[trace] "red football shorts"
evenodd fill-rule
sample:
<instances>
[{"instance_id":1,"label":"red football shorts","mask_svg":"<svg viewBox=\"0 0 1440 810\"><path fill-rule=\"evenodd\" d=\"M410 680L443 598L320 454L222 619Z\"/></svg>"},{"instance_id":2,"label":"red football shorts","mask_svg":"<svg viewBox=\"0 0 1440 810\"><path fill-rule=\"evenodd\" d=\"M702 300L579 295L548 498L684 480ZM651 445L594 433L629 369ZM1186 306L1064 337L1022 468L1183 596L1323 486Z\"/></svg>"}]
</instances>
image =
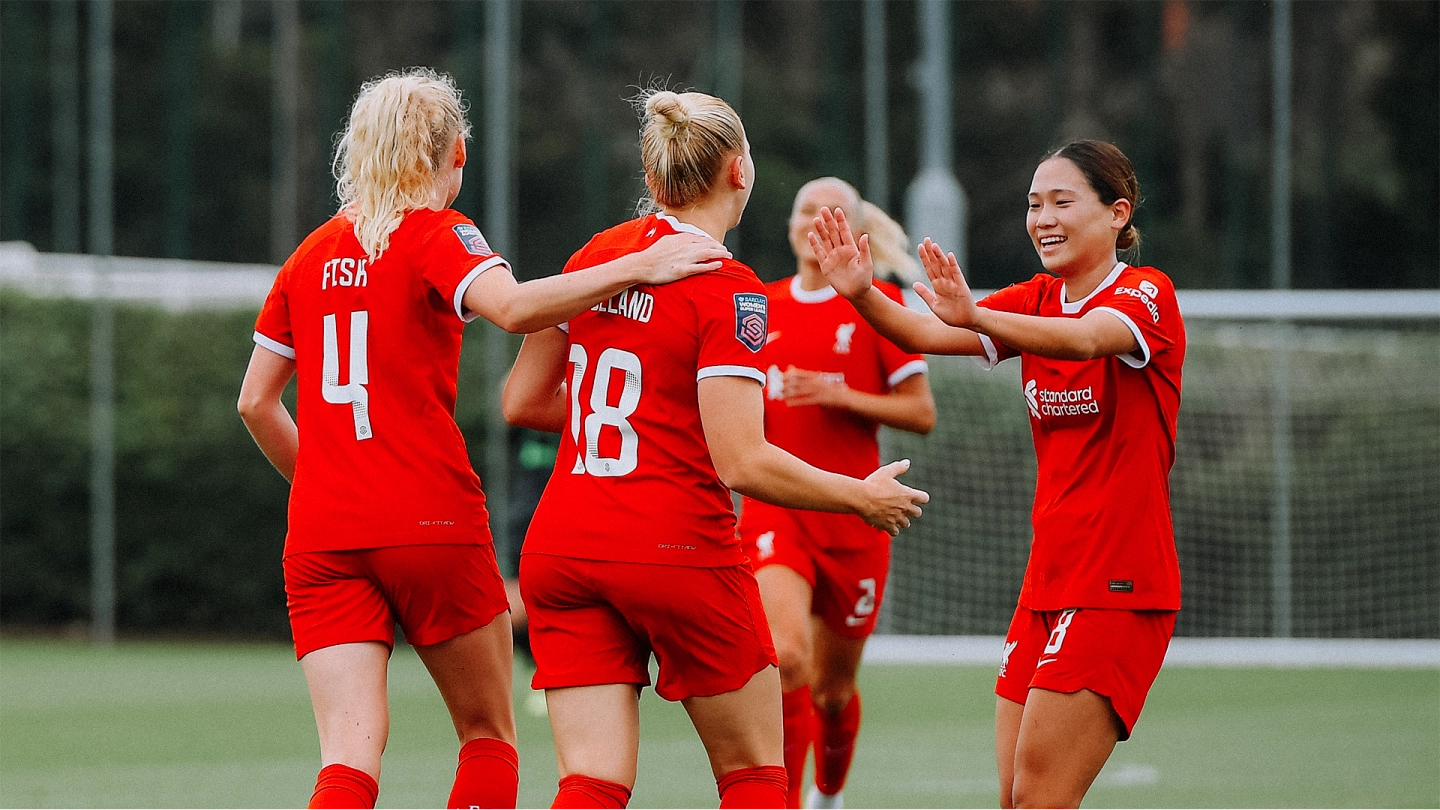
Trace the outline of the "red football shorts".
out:
<instances>
[{"instance_id":1,"label":"red football shorts","mask_svg":"<svg viewBox=\"0 0 1440 810\"><path fill-rule=\"evenodd\" d=\"M1033 611L1020 606L1016 611L1006 637L995 694L1023 705L1031 687L1071 694L1085 688L1107 698L1123 724L1122 740L1128 739L1150 689L1162 665L1176 621L1176 611L1095 609L1087 608L1056 611Z\"/></svg>"},{"instance_id":2,"label":"red football shorts","mask_svg":"<svg viewBox=\"0 0 1440 810\"><path fill-rule=\"evenodd\" d=\"M649 657L653 651L660 668L655 692L668 701L722 694L743 687L758 671L778 663L754 575L748 565L713 568L587 560L540 553L522 553L519 580L529 622L531 648L537 665L531 688L548 689L619 683L649 685Z\"/></svg>"},{"instance_id":3,"label":"red football shorts","mask_svg":"<svg viewBox=\"0 0 1440 810\"><path fill-rule=\"evenodd\" d=\"M409 644L420 646L436 644L485 626L510 609L491 543L480 545L411 545L370 549L293 554L284 560L285 589L297 659L321 648L344 643L375 641L393 648L395 623L399 623Z\"/></svg>"},{"instance_id":4,"label":"red football shorts","mask_svg":"<svg viewBox=\"0 0 1440 810\"><path fill-rule=\"evenodd\" d=\"M812 587L811 611L833 631L845 638L863 639L873 632L882 602L890 561L890 536L864 523L857 516L786 509L747 502L747 512L742 523L741 545L757 571L771 565L785 566L799 573Z\"/></svg>"}]
</instances>

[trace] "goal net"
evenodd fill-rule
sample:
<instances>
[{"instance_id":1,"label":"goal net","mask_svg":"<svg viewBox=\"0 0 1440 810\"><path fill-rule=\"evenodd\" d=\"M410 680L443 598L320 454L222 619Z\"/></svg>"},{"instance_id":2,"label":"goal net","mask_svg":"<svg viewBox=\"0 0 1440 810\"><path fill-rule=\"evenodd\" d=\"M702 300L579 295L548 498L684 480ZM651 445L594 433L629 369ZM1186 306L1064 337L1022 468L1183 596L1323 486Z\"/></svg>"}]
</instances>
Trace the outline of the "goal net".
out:
<instances>
[{"instance_id":1,"label":"goal net","mask_svg":"<svg viewBox=\"0 0 1440 810\"><path fill-rule=\"evenodd\" d=\"M1290 636L1304 638L1440 638L1440 298L1434 293L1240 293L1181 293L1189 337L1172 485L1172 504L1185 603L1176 627L1179 636ZM1016 601L1028 553L1035 461L1016 360L985 372L968 358L931 357L931 380L939 410L937 426L927 438L885 430L885 457L915 460L906 482L932 493L923 518L895 540L891 578L881 628L888 633L931 635L991 635L1004 633Z\"/></svg>"}]
</instances>

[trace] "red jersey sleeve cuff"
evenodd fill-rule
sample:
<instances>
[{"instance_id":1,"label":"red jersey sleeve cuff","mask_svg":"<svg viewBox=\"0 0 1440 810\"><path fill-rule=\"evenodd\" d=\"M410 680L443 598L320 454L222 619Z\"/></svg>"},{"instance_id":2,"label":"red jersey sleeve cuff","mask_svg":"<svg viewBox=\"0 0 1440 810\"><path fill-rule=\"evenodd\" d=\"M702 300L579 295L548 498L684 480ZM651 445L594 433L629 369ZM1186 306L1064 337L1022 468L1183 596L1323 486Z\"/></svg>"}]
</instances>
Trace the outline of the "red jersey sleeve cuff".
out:
<instances>
[{"instance_id":1,"label":"red jersey sleeve cuff","mask_svg":"<svg viewBox=\"0 0 1440 810\"><path fill-rule=\"evenodd\" d=\"M1128 315L1114 308L1103 307L1096 307L1096 311L1104 311L1118 318L1127 326L1134 336L1139 346L1138 350L1141 356L1137 358L1132 352L1118 355L1121 360L1133 368L1140 369L1148 365L1151 357L1151 350L1142 331Z\"/></svg>"},{"instance_id":2,"label":"red jersey sleeve cuff","mask_svg":"<svg viewBox=\"0 0 1440 810\"><path fill-rule=\"evenodd\" d=\"M892 388L896 386L900 382L912 376L919 374L923 374L928 372L928 363L924 360L913 360L903 365L890 374L887 380L888 385Z\"/></svg>"},{"instance_id":3,"label":"red jersey sleeve cuff","mask_svg":"<svg viewBox=\"0 0 1440 810\"><path fill-rule=\"evenodd\" d=\"M296 353L293 347L291 347L272 339L256 331L253 335L253 339L256 344L292 361L296 359Z\"/></svg>"},{"instance_id":4,"label":"red jersey sleeve cuff","mask_svg":"<svg viewBox=\"0 0 1440 810\"><path fill-rule=\"evenodd\" d=\"M766 375L758 369L752 367L739 365L717 365L698 369L696 378L697 382L706 378L722 376L733 376L749 378L758 382L763 386L766 382Z\"/></svg>"},{"instance_id":5,"label":"red jersey sleeve cuff","mask_svg":"<svg viewBox=\"0 0 1440 810\"><path fill-rule=\"evenodd\" d=\"M495 267L502 265L509 269L508 262L502 257L498 255L492 255L473 268L462 280L456 288L453 300L454 307L458 317L467 323L472 321L479 317L478 313L468 311L464 308L463 299L466 292L473 281L486 271Z\"/></svg>"},{"instance_id":6,"label":"red jersey sleeve cuff","mask_svg":"<svg viewBox=\"0 0 1440 810\"><path fill-rule=\"evenodd\" d=\"M992 370L1000 361L997 348L991 338L983 334L977 334L984 352L983 356L975 356L974 359L984 370Z\"/></svg>"}]
</instances>

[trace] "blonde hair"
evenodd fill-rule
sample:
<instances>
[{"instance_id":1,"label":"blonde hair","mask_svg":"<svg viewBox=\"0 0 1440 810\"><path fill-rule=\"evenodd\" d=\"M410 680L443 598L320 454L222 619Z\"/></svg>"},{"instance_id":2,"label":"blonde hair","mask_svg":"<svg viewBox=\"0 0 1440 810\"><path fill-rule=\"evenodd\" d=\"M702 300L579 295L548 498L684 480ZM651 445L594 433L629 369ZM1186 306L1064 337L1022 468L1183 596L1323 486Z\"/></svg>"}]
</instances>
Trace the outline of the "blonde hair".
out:
<instances>
[{"instance_id":1,"label":"blonde hair","mask_svg":"<svg viewBox=\"0 0 1440 810\"><path fill-rule=\"evenodd\" d=\"M902 226L872 202L861 200L856 231L869 235L869 247L876 275L888 279L904 287L924 277L919 262L912 249L912 245Z\"/></svg>"},{"instance_id":2,"label":"blonde hair","mask_svg":"<svg viewBox=\"0 0 1440 810\"><path fill-rule=\"evenodd\" d=\"M648 207L683 208L694 203L711 190L728 156L744 150L745 132L738 115L726 102L716 97L696 92L678 93L666 90L648 90L635 99L642 118L640 145L642 162L653 204Z\"/></svg>"},{"instance_id":3,"label":"blonde hair","mask_svg":"<svg viewBox=\"0 0 1440 810\"><path fill-rule=\"evenodd\" d=\"M862 234L868 234L871 255L876 275L905 286L924 277L918 260L911 250L912 246L903 228L879 207L863 199L853 185L839 177L827 176L806 182L797 193L792 208L792 218L799 209L801 201L808 190L821 184L837 186L852 202L843 207L850 220L852 228L857 237Z\"/></svg>"},{"instance_id":4,"label":"blonde hair","mask_svg":"<svg viewBox=\"0 0 1440 810\"><path fill-rule=\"evenodd\" d=\"M457 135L469 138L471 130L462 96L450 76L427 68L418 67L389 73L362 86L353 105L346 128L339 137L332 167L341 208L353 222L356 237L369 257L376 260L388 247L390 234L397 228L407 212L430 204L436 189L436 182Z\"/></svg>"}]
</instances>

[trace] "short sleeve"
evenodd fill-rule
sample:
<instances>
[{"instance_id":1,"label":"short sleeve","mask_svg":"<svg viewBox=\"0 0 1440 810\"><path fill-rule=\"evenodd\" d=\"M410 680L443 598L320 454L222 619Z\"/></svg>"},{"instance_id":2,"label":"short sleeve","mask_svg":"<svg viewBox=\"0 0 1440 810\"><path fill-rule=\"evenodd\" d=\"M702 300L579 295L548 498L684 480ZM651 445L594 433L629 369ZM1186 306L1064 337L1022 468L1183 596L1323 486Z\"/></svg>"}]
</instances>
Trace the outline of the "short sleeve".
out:
<instances>
[{"instance_id":1,"label":"short sleeve","mask_svg":"<svg viewBox=\"0 0 1440 810\"><path fill-rule=\"evenodd\" d=\"M914 375L928 373L928 364L922 355L904 351L882 336L877 335L878 349L882 374L888 386L892 389L902 381ZM876 284L882 293L903 306L905 302L902 292L899 287L891 284Z\"/></svg>"},{"instance_id":2,"label":"short sleeve","mask_svg":"<svg viewBox=\"0 0 1440 810\"><path fill-rule=\"evenodd\" d=\"M509 268L508 262L492 250L479 230L470 219L448 208L440 213L434 222L429 224L418 259L421 274L452 306L457 316L468 323L479 315L464 308L463 297L470 284L485 271L501 266Z\"/></svg>"},{"instance_id":3,"label":"short sleeve","mask_svg":"<svg viewBox=\"0 0 1440 810\"><path fill-rule=\"evenodd\" d=\"M751 271L736 263L731 267L702 276L693 293L699 343L697 370L697 380L718 376L738 376L752 379L763 385L767 379L760 363L768 331L768 300L761 284Z\"/></svg>"},{"instance_id":4,"label":"short sleeve","mask_svg":"<svg viewBox=\"0 0 1440 810\"><path fill-rule=\"evenodd\" d=\"M1039 301L1043 292L1043 284L1051 277L1044 275L1037 275L1026 281L1010 285L985 297L976 304L991 310L1030 315L1038 314ZM987 335L980 334L979 338L984 350L984 355L974 358L982 367L988 370L1005 360L1019 355L1018 351L995 341Z\"/></svg>"},{"instance_id":5,"label":"short sleeve","mask_svg":"<svg viewBox=\"0 0 1440 810\"><path fill-rule=\"evenodd\" d=\"M296 356L286 285L294 259L292 258L280 270L266 298L256 322L253 339L256 344L293 361Z\"/></svg>"},{"instance_id":6,"label":"short sleeve","mask_svg":"<svg viewBox=\"0 0 1440 810\"><path fill-rule=\"evenodd\" d=\"M1123 321L1135 337L1139 346L1135 352L1118 356L1122 361L1134 368L1144 368L1156 354L1167 350L1176 343L1183 331L1177 300L1172 282L1161 272L1152 268L1132 268L1130 272L1123 274L1109 294L1097 300L1094 310L1108 312Z\"/></svg>"}]
</instances>

